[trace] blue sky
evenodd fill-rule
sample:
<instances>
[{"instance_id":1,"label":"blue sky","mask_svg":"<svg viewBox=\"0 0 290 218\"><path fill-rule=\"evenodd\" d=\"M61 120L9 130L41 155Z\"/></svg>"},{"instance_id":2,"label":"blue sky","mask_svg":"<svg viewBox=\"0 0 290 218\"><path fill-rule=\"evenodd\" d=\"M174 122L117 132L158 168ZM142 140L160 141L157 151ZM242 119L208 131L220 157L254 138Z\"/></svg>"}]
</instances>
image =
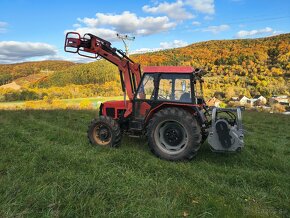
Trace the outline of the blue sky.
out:
<instances>
[{"instance_id":1,"label":"blue sky","mask_svg":"<svg viewBox=\"0 0 290 218\"><path fill-rule=\"evenodd\" d=\"M130 51L142 51L178 47L197 42L216 39L255 38L290 32L290 0L189 0L159 1L155 0L139 1L128 0L118 1L108 0L104 1L96 0L85 1L35 0L0 0L0 63L14 63L32 60L55 59L62 59L76 61L84 60L72 54L67 54L63 52L64 35L66 31L73 30L83 33L90 32L113 42L114 46L123 49L123 45L116 37L116 33L129 34L136 37L135 41L131 42Z\"/></svg>"}]
</instances>

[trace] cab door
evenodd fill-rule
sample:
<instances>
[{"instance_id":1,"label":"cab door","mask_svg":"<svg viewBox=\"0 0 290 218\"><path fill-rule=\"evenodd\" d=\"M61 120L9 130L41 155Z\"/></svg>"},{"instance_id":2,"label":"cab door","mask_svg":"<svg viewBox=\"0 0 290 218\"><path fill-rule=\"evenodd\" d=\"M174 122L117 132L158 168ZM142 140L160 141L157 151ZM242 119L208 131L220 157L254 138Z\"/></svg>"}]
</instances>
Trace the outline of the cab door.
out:
<instances>
[{"instance_id":1,"label":"cab door","mask_svg":"<svg viewBox=\"0 0 290 218\"><path fill-rule=\"evenodd\" d=\"M149 112L155 99L155 90L157 79L157 74L151 74L147 73L149 74L144 74L139 86L135 97L134 102L133 112L135 116L135 119L142 120L144 120L147 115Z\"/></svg>"}]
</instances>

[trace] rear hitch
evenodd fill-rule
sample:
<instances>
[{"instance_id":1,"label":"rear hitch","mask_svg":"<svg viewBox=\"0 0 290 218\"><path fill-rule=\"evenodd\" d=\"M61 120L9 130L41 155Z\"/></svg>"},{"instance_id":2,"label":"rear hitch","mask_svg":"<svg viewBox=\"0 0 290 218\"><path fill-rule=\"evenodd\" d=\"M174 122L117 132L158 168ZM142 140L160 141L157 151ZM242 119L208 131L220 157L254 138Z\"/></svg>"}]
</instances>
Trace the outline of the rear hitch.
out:
<instances>
[{"instance_id":1,"label":"rear hitch","mask_svg":"<svg viewBox=\"0 0 290 218\"><path fill-rule=\"evenodd\" d=\"M214 107L212 111L212 116L211 125L209 129L208 143L210 144L212 151L217 152L235 152L240 151L244 146L244 133L242 123L242 108L238 107L239 108L218 108Z\"/></svg>"}]
</instances>

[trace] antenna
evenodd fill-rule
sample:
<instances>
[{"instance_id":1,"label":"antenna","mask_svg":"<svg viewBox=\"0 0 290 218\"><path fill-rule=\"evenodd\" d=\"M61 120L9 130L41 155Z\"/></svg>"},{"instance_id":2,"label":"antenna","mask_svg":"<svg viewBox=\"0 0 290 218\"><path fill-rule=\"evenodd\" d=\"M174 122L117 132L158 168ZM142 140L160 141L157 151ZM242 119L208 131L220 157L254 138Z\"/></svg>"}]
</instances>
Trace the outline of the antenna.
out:
<instances>
[{"instance_id":1,"label":"antenna","mask_svg":"<svg viewBox=\"0 0 290 218\"><path fill-rule=\"evenodd\" d=\"M125 41L134 41L135 39L135 37L134 36L130 36L117 33L117 35L116 33L117 37L123 41L125 48L125 50L126 56L130 57L129 56L129 43Z\"/></svg>"}]
</instances>

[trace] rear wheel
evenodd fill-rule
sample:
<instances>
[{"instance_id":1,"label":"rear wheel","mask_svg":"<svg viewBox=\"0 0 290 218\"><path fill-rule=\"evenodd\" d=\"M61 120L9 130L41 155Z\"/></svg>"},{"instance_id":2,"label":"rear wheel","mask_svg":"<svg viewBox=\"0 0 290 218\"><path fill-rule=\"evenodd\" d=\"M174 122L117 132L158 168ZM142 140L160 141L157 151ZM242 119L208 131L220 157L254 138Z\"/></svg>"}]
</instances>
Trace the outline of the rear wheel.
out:
<instances>
[{"instance_id":1,"label":"rear wheel","mask_svg":"<svg viewBox=\"0 0 290 218\"><path fill-rule=\"evenodd\" d=\"M106 116L101 116L97 119L92 120L88 128L88 138L91 144L103 146L108 147L118 147L121 141L121 133L120 128L118 123L110 117Z\"/></svg>"},{"instance_id":2,"label":"rear wheel","mask_svg":"<svg viewBox=\"0 0 290 218\"><path fill-rule=\"evenodd\" d=\"M148 139L149 145L152 152L157 156L163 159L175 161L182 160L189 160L193 158L196 154L200 147L201 139L202 139L200 126L194 117L188 112L180 108L167 108L159 111L154 116L150 121L147 127Z\"/></svg>"}]
</instances>

